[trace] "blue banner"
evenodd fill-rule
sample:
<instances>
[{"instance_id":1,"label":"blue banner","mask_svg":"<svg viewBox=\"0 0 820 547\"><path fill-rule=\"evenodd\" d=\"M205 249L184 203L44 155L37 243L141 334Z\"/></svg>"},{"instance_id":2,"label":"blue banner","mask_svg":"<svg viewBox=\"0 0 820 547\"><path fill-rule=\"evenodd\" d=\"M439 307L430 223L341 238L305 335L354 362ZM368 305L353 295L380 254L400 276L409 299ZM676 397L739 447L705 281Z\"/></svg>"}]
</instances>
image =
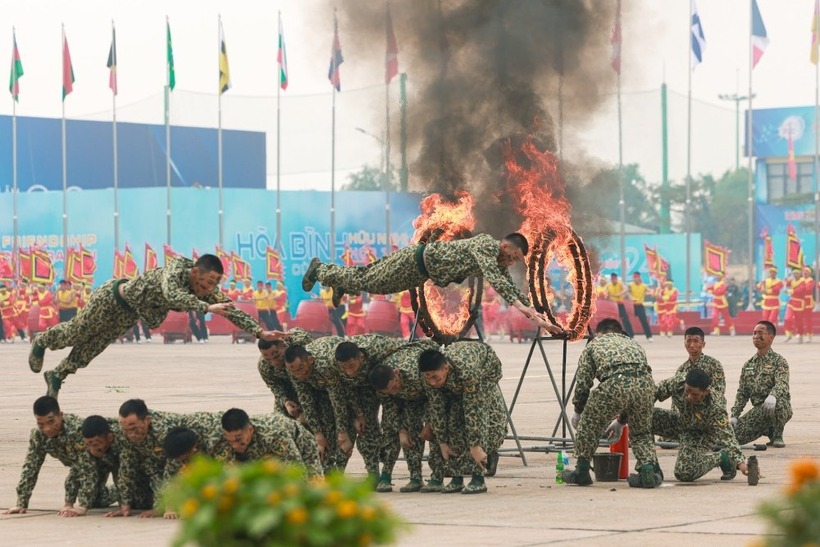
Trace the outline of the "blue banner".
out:
<instances>
[{"instance_id":1,"label":"blue banner","mask_svg":"<svg viewBox=\"0 0 820 547\"><path fill-rule=\"evenodd\" d=\"M812 105L803 107L796 107L765 109L756 109L752 111L752 123L753 135L752 144L753 156L759 158L788 157L788 143L790 134L795 156L813 156L815 152L815 109ZM744 152L748 157L748 110L744 115L745 132L744 145Z\"/></svg>"}]
</instances>

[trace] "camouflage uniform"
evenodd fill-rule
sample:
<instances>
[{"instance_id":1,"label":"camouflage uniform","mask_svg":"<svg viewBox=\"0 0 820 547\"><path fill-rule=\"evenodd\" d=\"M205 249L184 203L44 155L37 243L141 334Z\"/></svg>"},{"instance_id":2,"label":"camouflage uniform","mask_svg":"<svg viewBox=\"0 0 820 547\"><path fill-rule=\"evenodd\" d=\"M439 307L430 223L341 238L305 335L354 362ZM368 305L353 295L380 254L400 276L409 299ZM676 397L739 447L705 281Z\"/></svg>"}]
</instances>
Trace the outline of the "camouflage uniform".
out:
<instances>
[{"instance_id":1,"label":"camouflage uniform","mask_svg":"<svg viewBox=\"0 0 820 547\"><path fill-rule=\"evenodd\" d=\"M480 468L470 455L470 447L481 446L487 454L498 451L506 435L507 417L504 401L498 383L502 377L502 364L490 345L474 341L464 341L451 344L442 350L450 366L450 370L446 382L439 388L433 388L425 382L425 389L429 402L429 411L433 430L439 443L448 444L459 456L450 458L447 466L454 476L484 475Z\"/></svg>"},{"instance_id":2,"label":"camouflage uniform","mask_svg":"<svg viewBox=\"0 0 820 547\"><path fill-rule=\"evenodd\" d=\"M260 356L258 363L258 370L263 380L274 395L274 411L278 412L285 416L290 417L285 405L287 401L299 402L298 395L291 379L287 372L283 358L276 362L271 362ZM290 336L285 339L286 346L299 345L307 345L313 340L306 331L297 328L289 331Z\"/></svg>"},{"instance_id":3,"label":"camouflage uniform","mask_svg":"<svg viewBox=\"0 0 820 547\"><path fill-rule=\"evenodd\" d=\"M223 438L220 445L225 447L228 461L243 461L276 458L283 461L303 464L307 470L309 476L323 476L322 462L319 457L318 446L314 436L303 426L293 419L287 418L277 413L251 417L251 423L254 428L252 440L243 453L236 453Z\"/></svg>"},{"instance_id":4,"label":"camouflage uniform","mask_svg":"<svg viewBox=\"0 0 820 547\"><path fill-rule=\"evenodd\" d=\"M730 461L733 466L745 461L739 445L729 422L724 399L720 397L715 397L710 393L699 404L691 404L685 399L683 385L673 396L673 410L653 408L653 430L656 426L662 429L679 431L680 444L674 470L675 477L682 482L694 481L720 465L721 453L712 451L715 445L720 445L727 449Z\"/></svg>"},{"instance_id":5,"label":"camouflage uniform","mask_svg":"<svg viewBox=\"0 0 820 547\"><path fill-rule=\"evenodd\" d=\"M54 369L61 381L78 369L85 367L113 341L123 335L141 319L152 329L159 327L170 310L207 312L208 304L229 302L228 298L217 289L201 301L191 290L189 284L189 273L195 262L185 258L180 258L163 267L151 270L132 280L109 280L93 292L88 302L73 319L50 328L38 335L36 344L54 350L72 346L71 353ZM251 316L237 309L233 309L226 315L227 319L243 330L258 336L263 330ZM117 290L121 284L123 288L124 299Z\"/></svg>"},{"instance_id":6,"label":"camouflage uniform","mask_svg":"<svg viewBox=\"0 0 820 547\"><path fill-rule=\"evenodd\" d=\"M341 373L335 365L335 348L345 338L334 336L327 336L319 339L305 346L307 351L315 358L312 372L304 381L291 377L305 418L307 428L313 433L322 433L327 440L328 446L323 463L325 472L335 469L344 470L347 464L348 458L337 446L337 432L346 431L352 441L356 438L349 404L354 396L340 379Z\"/></svg>"},{"instance_id":7,"label":"camouflage uniform","mask_svg":"<svg viewBox=\"0 0 820 547\"><path fill-rule=\"evenodd\" d=\"M482 234L467 239L410 245L365 266L344 267L333 264L321 264L316 271L316 278L323 285L343 288L348 294L357 294L364 291L374 294L393 294L419 286L429 279L435 284L443 287L453 282L460 283L470 276L480 275L510 304L519 301L529 306L529 299L517 287L507 269L498 263L500 243L488 234Z\"/></svg>"},{"instance_id":8,"label":"camouflage uniform","mask_svg":"<svg viewBox=\"0 0 820 547\"><path fill-rule=\"evenodd\" d=\"M770 349L763 357L756 354L743 365L736 399L731 411L731 416L739 419L734 431L738 441L742 445L750 442L762 436L767 436L772 439L782 438L785 425L792 416L789 386L789 368L786 359L779 354ZM769 394L777 397L774 415L767 414L761 405ZM753 408L741 416L747 401L752 402Z\"/></svg>"},{"instance_id":9,"label":"camouflage uniform","mask_svg":"<svg viewBox=\"0 0 820 547\"><path fill-rule=\"evenodd\" d=\"M428 411L428 401L424 387L425 383L418 367L418 358L422 351L431 347L437 349L437 345L431 341L422 341L414 344L409 344L393 353L384 360L383 364L390 367L400 378L400 389L396 395L379 395L382 403L382 429L386 440L384 467L385 472L392 473L398 454L398 434L401 429L406 429L413 445L410 449L403 449L411 479L422 479L422 463L425 441L419 437L425 423L430 422ZM445 473L445 465L437 442L430 442L428 464L432 471L431 479L442 481Z\"/></svg>"},{"instance_id":10,"label":"camouflage uniform","mask_svg":"<svg viewBox=\"0 0 820 547\"><path fill-rule=\"evenodd\" d=\"M102 507L110 504L117 499L111 495L116 493L108 490L105 485L106 480L89 482L79 474L78 465L81 456L85 451L81 430L83 419L73 414L64 413L62 430L57 437L47 438L38 428L32 429L28 449L17 488L17 506L27 508L38 478L39 472L47 454L54 457L70 469L65 481L65 504L73 504L81 491L83 495L82 501L89 504L83 507Z\"/></svg>"},{"instance_id":11,"label":"camouflage uniform","mask_svg":"<svg viewBox=\"0 0 820 547\"><path fill-rule=\"evenodd\" d=\"M575 458L590 461L597 448L600 435L612 418L623 411L628 414L632 450L637 461L635 469L640 469L641 464L656 464L657 460L652 435L652 412L655 388L645 353L639 344L623 334L607 333L595 337L583 350L580 357L576 374L576 385L573 401L574 409L581 417L576 436ZM593 382L596 377L599 381L597 388L590 393Z\"/></svg>"},{"instance_id":12,"label":"camouflage uniform","mask_svg":"<svg viewBox=\"0 0 820 547\"><path fill-rule=\"evenodd\" d=\"M673 407L677 408L685 402L683 391L686 376L692 369L700 369L708 374L712 380L710 387L711 395L719 401L725 408L726 404L725 393L726 386L724 370L719 361L703 353L695 363L688 359L680 366L672 377L661 381L656 385L655 397L656 401L663 401L673 396ZM653 412L652 434L660 436L667 440L676 440L679 434L678 430L668 429L669 422L656 422Z\"/></svg>"}]
</instances>

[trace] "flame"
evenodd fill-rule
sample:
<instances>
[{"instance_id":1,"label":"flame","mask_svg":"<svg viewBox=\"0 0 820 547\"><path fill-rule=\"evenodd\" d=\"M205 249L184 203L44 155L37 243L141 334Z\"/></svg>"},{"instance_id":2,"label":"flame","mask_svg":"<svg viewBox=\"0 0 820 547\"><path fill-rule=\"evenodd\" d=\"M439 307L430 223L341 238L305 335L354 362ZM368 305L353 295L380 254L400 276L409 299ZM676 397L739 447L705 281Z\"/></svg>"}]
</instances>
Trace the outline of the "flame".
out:
<instances>
[{"instance_id":1,"label":"flame","mask_svg":"<svg viewBox=\"0 0 820 547\"><path fill-rule=\"evenodd\" d=\"M473 212L475 198L466 191L456 191L453 198L449 199L439 194L432 194L424 198L420 204L420 214L413 222L415 231L411 241L414 243L432 241L447 241L467 237L471 234L476 222ZM442 288L427 282L424 287L424 296L427 312L433 322L442 333L449 336L456 336L465 326L470 318L471 296L469 287L463 285L452 285Z\"/></svg>"}]
</instances>

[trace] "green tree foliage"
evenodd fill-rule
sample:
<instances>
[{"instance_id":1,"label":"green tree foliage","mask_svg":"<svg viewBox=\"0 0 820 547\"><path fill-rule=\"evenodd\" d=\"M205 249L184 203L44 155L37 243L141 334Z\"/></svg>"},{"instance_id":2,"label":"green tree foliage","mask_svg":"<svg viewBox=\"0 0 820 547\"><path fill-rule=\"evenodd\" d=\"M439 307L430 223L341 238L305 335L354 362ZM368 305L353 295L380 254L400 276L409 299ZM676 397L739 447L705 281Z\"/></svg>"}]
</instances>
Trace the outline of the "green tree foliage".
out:
<instances>
[{"instance_id":1,"label":"green tree foliage","mask_svg":"<svg viewBox=\"0 0 820 547\"><path fill-rule=\"evenodd\" d=\"M385 191L385 175L381 169L367 165L363 165L361 169L348 175L347 180L348 182L341 187L341 190L348 191ZM398 178L394 174L390 187L391 192L398 192Z\"/></svg>"}]
</instances>

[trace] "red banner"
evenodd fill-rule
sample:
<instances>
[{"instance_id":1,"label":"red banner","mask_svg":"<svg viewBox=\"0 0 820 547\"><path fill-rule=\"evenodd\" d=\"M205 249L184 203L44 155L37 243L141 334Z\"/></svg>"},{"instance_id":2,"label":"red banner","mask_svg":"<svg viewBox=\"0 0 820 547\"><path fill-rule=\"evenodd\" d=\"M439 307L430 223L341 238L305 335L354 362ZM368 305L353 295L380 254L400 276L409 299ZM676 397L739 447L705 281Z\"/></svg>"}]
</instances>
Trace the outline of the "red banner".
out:
<instances>
[{"instance_id":1,"label":"red banner","mask_svg":"<svg viewBox=\"0 0 820 547\"><path fill-rule=\"evenodd\" d=\"M800 239L797 235L794 227L790 223L787 228L787 248L786 265L787 269L802 269L804 265L804 256Z\"/></svg>"},{"instance_id":2,"label":"red banner","mask_svg":"<svg viewBox=\"0 0 820 547\"><path fill-rule=\"evenodd\" d=\"M156 251L147 243L145 243L144 256L144 272L154 269L158 268L158 257Z\"/></svg>"},{"instance_id":3,"label":"red banner","mask_svg":"<svg viewBox=\"0 0 820 547\"><path fill-rule=\"evenodd\" d=\"M271 280L284 281L283 266L280 253L277 250L267 246L266 249L266 279Z\"/></svg>"},{"instance_id":4,"label":"red banner","mask_svg":"<svg viewBox=\"0 0 820 547\"><path fill-rule=\"evenodd\" d=\"M712 275L724 275L728 264L728 256L731 251L724 247L717 245L705 240L704 243L704 267L707 274Z\"/></svg>"}]
</instances>

